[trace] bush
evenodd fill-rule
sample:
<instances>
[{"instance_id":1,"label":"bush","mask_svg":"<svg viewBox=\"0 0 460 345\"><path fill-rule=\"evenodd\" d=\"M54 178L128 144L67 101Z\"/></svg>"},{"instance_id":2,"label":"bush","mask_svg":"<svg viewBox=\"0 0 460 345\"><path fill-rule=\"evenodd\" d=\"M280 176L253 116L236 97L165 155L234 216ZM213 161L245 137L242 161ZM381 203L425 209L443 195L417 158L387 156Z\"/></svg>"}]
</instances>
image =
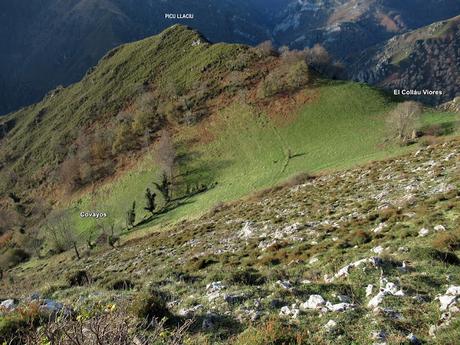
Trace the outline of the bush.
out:
<instances>
[{"instance_id":1,"label":"bush","mask_svg":"<svg viewBox=\"0 0 460 345\"><path fill-rule=\"evenodd\" d=\"M257 270L250 268L246 268L248 269L244 269L236 271L230 274L229 281L234 284L251 285L261 285L265 282L265 278L261 276L261 275Z\"/></svg>"},{"instance_id":2,"label":"bush","mask_svg":"<svg viewBox=\"0 0 460 345\"><path fill-rule=\"evenodd\" d=\"M132 289L136 286L135 285L130 279L126 278L117 278L106 281L104 285L107 289L116 290L128 290Z\"/></svg>"},{"instance_id":3,"label":"bush","mask_svg":"<svg viewBox=\"0 0 460 345\"><path fill-rule=\"evenodd\" d=\"M137 144L135 136L133 131L131 125L127 124L122 124L116 129L114 141L112 147L112 153L114 154L127 151L134 148Z\"/></svg>"},{"instance_id":4,"label":"bush","mask_svg":"<svg viewBox=\"0 0 460 345\"><path fill-rule=\"evenodd\" d=\"M434 248L424 247L415 247L410 251L411 257L415 260L432 260L441 262L445 264L456 265L460 265L460 260L454 253L450 252L445 252L438 250Z\"/></svg>"},{"instance_id":5,"label":"bush","mask_svg":"<svg viewBox=\"0 0 460 345\"><path fill-rule=\"evenodd\" d=\"M14 339L24 333L26 333L30 330L31 326L29 322L19 313L15 313L9 315L5 317L0 317L0 342L3 344L21 344L20 340L16 341Z\"/></svg>"},{"instance_id":6,"label":"bush","mask_svg":"<svg viewBox=\"0 0 460 345\"><path fill-rule=\"evenodd\" d=\"M308 67L305 61L301 60L293 63L283 63L267 75L267 76L261 84L259 91L259 97L266 98L285 92L293 92L309 83L309 72Z\"/></svg>"},{"instance_id":7,"label":"bush","mask_svg":"<svg viewBox=\"0 0 460 345\"><path fill-rule=\"evenodd\" d=\"M351 244L355 245L359 245L367 243L371 241L371 238L368 233L362 230L357 230L348 236L348 240Z\"/></svg>"},{"instance_id":8,"label":"bush","mask_svg":"<svg viewBox=\"0 0 460 345\"><path fill-rule=\"evenodd\" d=\"M157 291L150 291L146 292L142 292L137 295L133 301L131 306L131 310L134 315L141 320L145 320L149 323L156 319L160 320L164 318L170 319L172 315L169 311L166 305L165 297L161 293Z\"/></svg>"},{"instance_id":9,"label":"bush","mask_svg":"<svg viewBox=\"0 0 460 345\"><path fill-rule=\"evenodd\" d=\"M1 255L0 262L0 268L3 269L8 269L14 267L23 262L27 261L30 257L30 255L24 250L20 248L11 248Z\"/></svg>"},{"instance_id":10,"label":"bush","mask_svg":"<svg viewBox=\"0 0 460 345\"><path fill-rule=\"evenodd\" d=\"M78 271L74 271L67 274L66 279L68 286L72 287L75 286L83 286L89 284L90 284L91 280L89 274L84 270L76 270Z\"/></svg>"},{"instance_id":11,"label":"bush","mask_svg":"<svg viewBox=\"0 0 460 345\"><path fill-rule=\"evenodd\" d=\"M435 248L440 250L444 250L453 251L460 249L460 235L444 232L446 233L443 233L437 234L432 243Z\"/></svg>"}]
</instances>

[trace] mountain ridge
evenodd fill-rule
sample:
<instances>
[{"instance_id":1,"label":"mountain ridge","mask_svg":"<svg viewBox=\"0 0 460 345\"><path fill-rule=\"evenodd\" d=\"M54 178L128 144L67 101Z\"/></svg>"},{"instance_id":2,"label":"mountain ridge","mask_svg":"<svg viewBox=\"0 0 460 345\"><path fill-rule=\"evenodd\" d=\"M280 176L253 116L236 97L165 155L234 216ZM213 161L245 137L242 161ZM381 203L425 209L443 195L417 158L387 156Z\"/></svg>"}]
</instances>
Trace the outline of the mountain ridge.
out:
<instances>
[{"instance_id":1,"label":"mountain ridge","mask_svg":"<svg viewBox=\"0 0 460 345\"><path fill-rule=\"evenodd\" d=\"M197 15L192 22L179 21L180 23L193 25L212 41L221 41L250 44L256 44L266 40L273 40L276 45L302 49L318 43L324 45L337 60L346 59L357 50L368 48L401 33L418 28L460 13L460 5L455 0L398 2L394 1L366 1L342 0L338 3L329 1L296 1L246 2L231 0L217 2L210 0L199 3L145 0L141 3L128 0L80 1L76 3L59 0L43 0L32 5L19 0L11 4L1 4L0 12L3 26L0 26L0 34L3 44L0 62L0 114L37 101L50 90L60 85L68 85L79 80L88 68L95 64L107 51L122 43L127 43L157 33L176 22L164 19L164 12L193 12ZM17 60L22 60L21 69L17 67Z\"/></svg>"}]
</instances>

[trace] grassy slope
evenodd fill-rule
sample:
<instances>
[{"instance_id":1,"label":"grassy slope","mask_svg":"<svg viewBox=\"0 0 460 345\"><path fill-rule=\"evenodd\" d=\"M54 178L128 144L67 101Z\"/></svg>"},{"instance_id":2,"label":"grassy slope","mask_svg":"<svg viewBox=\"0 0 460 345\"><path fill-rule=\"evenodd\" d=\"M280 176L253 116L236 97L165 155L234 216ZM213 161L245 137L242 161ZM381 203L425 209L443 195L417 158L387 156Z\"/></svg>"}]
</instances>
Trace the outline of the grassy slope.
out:
<instances>
[{"instance_id":1,"label":"grassy slope","mask_svg":"<svg viewBox=\"0 0 460 345\"><path fill-rule=\"evenodd\" d=\"M384 116L393 106L389 99L374 89L363 85L351 83L332 82L318 87L319 96L301 108L296 118L285 126L278 126L266 115L245 104L233 104L210 118L202 126L182 128L176 136L180 154L184 154L189 159L179 169L189 183L218 183L214 189L189 199L187 203L156 219L144 227L173 222L185 217L195 217L222 201L234 200L259 189L271 186L297 173L350 167L356 164L375 159L380 159L406 150L398 147L384 147L385 129ZM158 175L151 154L139 166L124 176L100 189L96 193L84 196L77 205L78 210L103 210L116 217L119 224L124 225L124 215L135 199L138 206L138 219L146 215L140 210L144 203L144 191ZM435 112L426 115L423 120L434 123L452 120L456 115ZM91 227L95 221L78 219L82 232ZM191 140L204 136L210 138L197 144L190 145ZM293 155L300 155L287 161L289 149Z\"/></svg>"},{"instance_id":2,"label":"grassy slope","mask_svg":"<svg viewBox=\"0 0 460 345\"><path fill-rule=\"evenodd\" d=\"M208 66L213 66L212 71L218 72L224 68L220 63L233 60L240 51L246 49L239 45L223 44L210 45L206 43L194 46L190 43L196 40L204 41L198 33L183 26L174 26L161 34L130 44L123 45L108 53L92 71L88 73L82 81L60 91L52 96L45 97L41 102L21 110L6 117L3 121L14 120L16 125L2 144L0 159L8 162L7 166L0 171L4 177L11 171L23 178L20 185L15 186L19 190L28 184L36 186L41 174L46 175L53 172L59 162L65 157L66 151L82 129L94 122L107 122L132 101L145 85L153 83L153 87L163 88L166 82L175 82L178 88L187 89L199 79L201 70ZM1 178L0 183L0 195L10 189L7 178Z\"/></svg>"},{"instance_id":3,"label":"grassy slope","mask_svg":"<svg viewBox=\"0 0 460 345\"><path fill-rule=\"evenodd\" d=\"M174 313L202 304L195 313L197 332L192 332L193 344L261 344L374 344L373 333L384 330L389 344L405 344L408 333L414 333L423 343L452 345L459 336L458 313L452 311L450 323L441 321L443 314L436 296L444 293L449 285L460 285L460 251L458 246L460 207L458 191L460 186L458 170L460 138L453 139L392 159L319 176L295 186L291 185L269 191L251 199L222 206L198 219L172 227L169 232L159 231L141 241L128 242L114 250L99 250L81 260L74 260L71 251L49 259L27 263L8 272L10 279L0 280L0 293L17 296L26 295L38 289L46 296L73 305L79 314L87 308L114 303L121 308L148 285L165 293ZM277 318L282 306L306 301L313 294L319 294L329 301L339 303L338 295L348 295L355 307L348 311L323 313L317 310L305 310L294 320L289 317ZM404 291L404 297L386 296L377 310L367 304L377 294L381 274ZM383 263L378 267L366 264L350 269L348 277L337 277L331 281L325 280L350 262L379 255ZM85 269L95 280L86 286L72 286L65 278L68 272ZM213 281L222 281L224 287L217 298L210 299L206 286ZM209 310L215 315L216 328L201 331L201 323ZM122 291L110 288L118 279L130 279L136 288ZM338 323L335 332L326 332L324 326L331 318ZM282 289L278 280L288 280L294 288ZM432 324L438 325L435 339L428 333ZM241 272L251 272L259 281L244 278ZM235 302L223 301L228 296L244 296ZM249 320L255 309L259 312L259 319L254 322ZM366 296L367 284L374 284L372 295ZM426 237L419 236L421 227L430 231ZM446 231L434 231L436 225L443 225ZM247 237L240 232L250 223ZM384 251L378 255L373 250L380 245ZM447 241L453 235L457 242ZM457 246L449 250L449 243ZM401 269L404 261L407 269Z\"/></svg>"}]
</instances>

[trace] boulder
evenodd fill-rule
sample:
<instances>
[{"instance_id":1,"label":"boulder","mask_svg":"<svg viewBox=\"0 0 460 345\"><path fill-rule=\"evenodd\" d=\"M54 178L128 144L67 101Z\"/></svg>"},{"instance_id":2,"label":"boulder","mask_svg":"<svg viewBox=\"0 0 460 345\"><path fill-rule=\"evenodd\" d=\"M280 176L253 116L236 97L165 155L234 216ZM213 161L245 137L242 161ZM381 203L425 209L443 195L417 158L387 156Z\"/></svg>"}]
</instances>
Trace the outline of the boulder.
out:
<instances>
[{"instance_id":1,"label":"boulder","mask_svg":"<svg viewBox=\"0 0 460 345\"><path fill-rule=\"evenodd\" d=\"M329 302L326 303L326 309L327 307L330 311L337 312L342 312L346 310L354 308L354 305L349 303L341 303L333 304Z\"/></svg>"},{"instance_id":2,"label":"boulder","mask_svg":"<svg viewBox=\"0 0 460 345\"><path fill-rule=\"evenodd\" d=\"M2 301L0 304L0 309L3 309L7 311L12 311L16 308L17 304L15 300L13 299L9 299Z\"/></svg>"},{"instance_id":3,"label":"boulder","mask_svg":"<svg viewBox=\"0 0 460 345\"><path fill-rule=\"evenodd\" d=\"M327 303L321 295L310 295L308 300L300 306L302 310L311 309L318 309L322 307Z\"/></svg>"}]
</instances>

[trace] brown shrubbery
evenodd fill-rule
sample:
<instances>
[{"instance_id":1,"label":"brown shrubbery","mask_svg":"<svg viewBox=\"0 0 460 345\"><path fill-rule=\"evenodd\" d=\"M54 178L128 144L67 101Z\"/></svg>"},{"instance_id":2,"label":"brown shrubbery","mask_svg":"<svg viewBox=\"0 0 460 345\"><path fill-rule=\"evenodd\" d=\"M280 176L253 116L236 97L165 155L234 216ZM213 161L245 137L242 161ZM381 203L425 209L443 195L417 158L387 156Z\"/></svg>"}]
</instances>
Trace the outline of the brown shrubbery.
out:
<instances>
[{"instance_id":1,"label":"brown shrubbery","mask_svg":"<svg viewBox=\"0 0 460 345\"><path fill-rule=\"evenodd\" d=\"M261 84L259 91L259 97L264 98L270 97L282 93L295 91L308 83L310 79L308 66L305 61L302 60L294 62L290 58L285 62L284 62L268 74Z\"/></svg>"},{"instance_id":2,"label":"brown shrubbery","mask_svg":"<svg viewBox=\"0 0 460 345\"><path fill-rule=\"evenodd\" d=\"M114 310L96 314L89 317L77 317L61 316L54 320L42 319L38 328L37 326L40 320L35 317L25 317L20 315L8 317L0 326L0 341L9 345L34 345L49 344L72 345L149 345L153 344L176 345L184 344L188 332L193 320L189 320L174 328L166 328L165 324L166 320L153 320L149 323L144 321L135 321L123 311Z\"/></svg>"}]
</instances>

